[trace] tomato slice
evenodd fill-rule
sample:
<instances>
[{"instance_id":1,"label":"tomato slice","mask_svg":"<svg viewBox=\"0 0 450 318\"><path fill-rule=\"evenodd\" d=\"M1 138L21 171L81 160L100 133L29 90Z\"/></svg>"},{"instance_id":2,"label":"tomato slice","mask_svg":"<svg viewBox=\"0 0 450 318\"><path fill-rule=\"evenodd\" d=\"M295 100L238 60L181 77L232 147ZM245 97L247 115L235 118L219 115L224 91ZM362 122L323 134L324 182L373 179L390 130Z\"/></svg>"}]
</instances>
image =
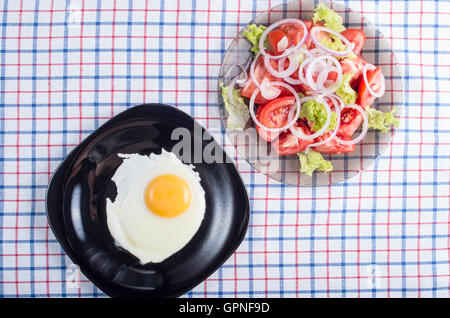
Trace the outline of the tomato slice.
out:
<instances>
[{"instance_id":1,"label":"tomato slice","mask_svg":"<svg viewBox=\"0 0 450 318\"><path fill-rule=\"evenodd\" d=\"M303 140L299 138L293 134L288 130L283 132L276 141L272 143L274 149L278 155L292 155L297 154L305 150L308 145L312 144L315 140ZM307 135L311 135L312 133L304 122L303 120L298 120L293 126L301 128L302 132Z\"/></svg>"},{"instance_id":2,"label":"tomato slice","mask_svg":"<svg viewBox=\"0 0 450 318\"><path fill-rule=\"evenodd\" d=\"M350 28L345 30L341 32L341 36L342 35L350 41L353 45L353 51L357 56L360 53L363 47L366 40L366 38L365 34L362 30L358 29L354 29Z\"/></svg>"},{"instance_id":3,"label":"tomato slice","mask_svg":"<svg viewBox=\"0 0 450 318\"><path fill-rule=\"evenodd\" d=\"M344 108L341 113L341 121L340 125L338 129L338 134L342 136L348 137L352 137L354 133L359 127L363 121L363 117L360 112L355 109L351 108Z\"/></svg>"},{"instance_id":4,"label":"tomato slice","mask_svg":"<svg viewBox=\"0 0 450 318\"><path fill-rule=\"evenodd\" d=\"M306 20L308 21L304 21L304 22L306 26L308 31L308 35L304 44L308 50L311 49L312 40L310 35L310 31L314 24L312 20Z\"/></svg>"},{"instance_id":5,"label":"tomato slice","mask_svg":"<svg viewBox=\"0 0 450 318\"><path fill-rule=\"evenodd\" d=\"M350 84L353 88L357 87L361 81L362 77L362 72L364 65L368 63L362 57L358 56L355 58L345 58L340 61L340 62L342 69L343 74L351 74L353 75L352 80Z\"/></svg>"},{"instance_id":6,"label":"tomato slice","mask_svg":"<svg viewBox=\"0 0 450 318\"><path fill-rule=\"evenodd\" d=\"M326 143L322 145L315 147L311 147L314 151L326 154L340 154L352 152L354 151L356 147L355 144L349 145L344 144L340 143L333 138ZM317 138L316 138L314 142L318 142L323 140L329 137L330 133L330 132L326 134ZM352 140L352 138L347 136L344 136L337 134L338 137L343 140Z\"/></svg>"},{"instance_id":7,"label":"tomato slice","mask_svg":"<svg viewBox=\"0 0 450 318\"><path fill-rule=\"evenodd\" d=\"M277 29L270 32L269 31L268 38L270 51L275 55L279 55L282 54L283 51L279 51L278 49L278 45L281 40L286 37L289 40L287 37L286 33L284 33L281 29Z\"/></svg>"},{"instance_id":8,"label":"tomato slice","mask_svg":"<svg viewBox=\"0 0 450 318\"><path fill-rule=\"evenodd\" d=\"M296 101L295 96L289 96L285 97L279 97L264 105L259 106L256 112L256 117L261 124L269 128L276 128L283 127L287 123L290 110ZM272 132L265 130L257 125L255 125L257 131L260 136L266 141L271 142L280 135L280 132Z\"/></svg>"},{"instance_id":9,"label":"tomato slice","mask_svg":"<svg viewBox=\"0 0 450 318\"><path fill-rule=\"evenodd\" d=\"M356 102L364 108L372 106L376 98L376 97L372 95L367 88L366 84L364 80L362 80L359 85L358 98ZM378 93L381 88L381 82L383 79L383 75L381 69L377 67L377 68L367 71L367 80L371 88L374 92Z\"/></svg>"},{"instance_id":10,"label":"tomato slice","mask_svg":"<svg viewBox=\"0 0 450 318\"><path fill-rule=\"evenodd\" d=\"M262 56L256 61L254 73L256 79L260 84L262 81L266 76L267 71L266 70ZM250 98L257 87L255 83L252 80L250 76L250 69L248 72L248 80L245 84L243 88L241 90L241 95L245 97ZM268 101L262 97L260 92L256 97L255 99L255 103L258 104L265 103Z\"/></svg>"},{"instance_id":11,"label":"tomato slice","mask_svg":"<svg viewBox=\"0 0 450 318\"><path fill-rule=\"evenodd\" d=\"M304 30L302 26L296 23L286 23L279 26L279 30L281 30L287 37L289 42L289 46L296 46L302 39L304 35Z\"/></svg>"},{"instance_id":12,"label":"tomato slice","mask_svg":"<svg viewBox=\"0 0 450 318\"><path fill-rule=\"evenodd\" d=\"M283 82L283 80L275 77L268 72L265 67L264 62L264 56L261 55L256 62L255 67L254 75L256 80L260 83L266 79L271 82L278 81ZM255 90L258 88L251 78L249 69L248 74L248 80L244 85L241 90L241 94L243 97L250 98ZM269 102L270 100L266 99L262 97L261 93L258 93L255 98L255 104L264 104ZM287 89L283 87L275 86L281 90L280 96L292 95L292 93Z\"/></svg>"}]
</instances>

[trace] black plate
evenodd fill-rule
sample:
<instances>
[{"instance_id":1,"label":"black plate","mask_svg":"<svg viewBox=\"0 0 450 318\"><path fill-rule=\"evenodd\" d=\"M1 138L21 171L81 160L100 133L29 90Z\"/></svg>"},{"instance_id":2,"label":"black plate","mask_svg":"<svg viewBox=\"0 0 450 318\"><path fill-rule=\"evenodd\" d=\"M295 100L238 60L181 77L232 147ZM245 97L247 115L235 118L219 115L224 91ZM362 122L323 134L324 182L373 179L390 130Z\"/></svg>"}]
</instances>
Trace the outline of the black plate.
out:
<instances>
[{"instance_id":1,"label":"black plate","mask_svg":"<svg viewBox=\"0 0 450 318\"><path fill-rule=\"evenodd\" d=\"M250 211L247 193L239 174L223 150L197 122L185 113L173 107L159 104L148 104L134 107L124 111L108 121L89 136L74 149L60 165L54 174L47 189L46 205L48 218L51 229L73 262L78 264L85 276L111 297L174 297L182 295L197 285L210 275L229 258L242 241L247 229ZM205 215L199 230L186 246L162 262L141 265L136 257L116 246L106 224L106 197L114 198L116 194L115 185L110 179L123 160L116 155L120 153L160 154L162 148L170 152L178 140L171 140L172 130L182 126L192 132L192 143L195 132L204 134L210 139L199 142L203 148L212 142L217 152L215 155L224 159L223 163L196 163L192 154L189 162L183 161L194 165L200 176L202 186L205 191L206 205Z\"/></svg>"}]
</instances>

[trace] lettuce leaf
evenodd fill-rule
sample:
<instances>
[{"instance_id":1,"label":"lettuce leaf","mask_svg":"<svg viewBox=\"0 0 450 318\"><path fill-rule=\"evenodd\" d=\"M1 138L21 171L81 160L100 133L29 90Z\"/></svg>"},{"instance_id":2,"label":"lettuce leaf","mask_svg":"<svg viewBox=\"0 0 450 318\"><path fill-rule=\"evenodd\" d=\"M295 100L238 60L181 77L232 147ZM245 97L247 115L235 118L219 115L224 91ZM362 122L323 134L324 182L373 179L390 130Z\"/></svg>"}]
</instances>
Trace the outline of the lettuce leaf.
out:
<instances>
[{"instance_id":1,"label":"lettuce leaf","mask_svg":"<svg viewBox=\"0 0 450 318\"><path fill-rule=\"evenodd\" d=\"M399 124L399 119L394 116L396 111L395 107L389 112L383 112L370 107L365 109L368 116L369 128L380 130L383 132L387 132L390 131L392 125L395 125L397 128Z\"/></svg>"},{"instance_id":2,"label":"lettuce leaf","mask_svg":"<svg viewBox=\"0 0 450 318\"><path fill-rule=\"evenodd\" d=\"M355 90L354 91L350 84L353 76L354 75L346 73L348 74L343 74L342 82L340 86L336 91L335 93L346 103L344 104L354 104L356 100L357 96L357 94Z\"/></svg>"},{"instance_id":3,"label":"lettuce leaf","mask_svg":"<svg viewBox=\"0 0 450 318\"><path fill-rule=\"evenodd\" d=\"M243 98L240 94L241 89L237 89L233 88L232 95L234 97L235 103L230 103L228 96L228 92L229 86L224 86L222 82L220 82L221 91L225 107L228 114L227 123L227 128L235 130L243 130L246 124L250 117L250 115L248 107L245 103Z\"/></svg>"},{"instance_id":4,"label":"lettuce leaf","mask_svg":"<svg viewBox=\"0 0 450 318\"><path fill-rule=\"evenodd\" d=\"M312 130L316 132L322 128L326 122L327 118L327 114L325 108L322 104L315 100L308 100L302 104L300 113L300 117L306 118L309 122L313 122ZM337 123L337 115L333 110L331 113L331 119L329 127L326 131L333 130Z\"/></svg>"},{"instance_id":5,"label":"lettuce leaf","mask_svg":"<svg viewBox=\"0 0 450 318\"><path fill-rule=\"evenodd\" d=\"M320 41L321 44L327 48L333 51L345 51L347 48L345 44L343 43L341 39L336 36L331 34L329 38L327 37L322 38Z\"/></svg>"},{"instance_id":6,"label":"lettuce leaf","mask_svg":"<svg viewBox=\"0 0 450 318\"><path fill-rule=\"evenodd\" d=\"M324 25L329 28L337 32L341 32L346 29L343 25L343 20L341 16L337 13L332 10L322 3L319 3L315 9L314 8L313 22L316 23L320 21L324 22Z\"/></svg>"},{"instance_id":7,"label":"lettuce leaf","mask_svg":"<svg viewBox=\"0 0 450 318\"><path fill-rule=\"evenodd\" d=\"M265 31L266 27L262 25L258 26L255 24L250 24L252 25L248 25L246 30L242 33L247 39L247 40L253 44L252 48L249 50L252 52L256 55L259 53L259 41L262 34Z\"/></svg>"},{"instance_id":8,"label":"lettuce leaf","mask_svg":"<svg viewBox=\"0 0 450 318\"><path fill-rule=\"evenodd\" d=\"M313 151L314 150L309 150L307 153L303 152L298 154L299 159L300 163L300 167L299 171L308 175L312 177L312 173L317 169L324 172L329 172L333 170L333 166L332 166L331 162L324 159L321 153Z\"/></svg>"}]
</instances>

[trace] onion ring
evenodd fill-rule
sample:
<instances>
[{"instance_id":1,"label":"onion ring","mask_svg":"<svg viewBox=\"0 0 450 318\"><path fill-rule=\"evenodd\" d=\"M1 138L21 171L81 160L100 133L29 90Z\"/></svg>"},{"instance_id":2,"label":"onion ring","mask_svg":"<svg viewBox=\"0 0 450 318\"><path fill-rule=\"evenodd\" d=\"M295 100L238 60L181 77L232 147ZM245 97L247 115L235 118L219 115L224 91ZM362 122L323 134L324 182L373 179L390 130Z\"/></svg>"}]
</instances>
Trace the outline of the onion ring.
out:
<instances>
[{"instance_id":1,"label":"onion ring","mask_svg":"<svg viewBox=\"0 0 450 318\"><path fill-rule=\"evenodd\" d=\"M363 117L363 129L359 136L356 138L350 141L343 140L336 136L333 138L338 142L346 145L350 145L358 143L358 142L364 138L368 130L369 123L367 114L364 109L360 106L355 104L349 104L344 107L355 109L359 111Z\"/></svg>"},{"instance_id":2,"label":"onion ring","mask_svg":"<svg viewBox=\"0 0 450 318\"><path fill-rule=\"evenodd\" d=\"M263 54L265 57L273 59L280 59L286 57L299 49L303 44L305 42L308 35L308 31L306 26L303 21L298 19L292 18L287 18L289 19L284 19L272 24L264 30L259 40L259 52ZM303 28L304 33L303 37L296 46L286 49L283 54L276 56L272 56L265 51L264 44L265 39L268 33L280 25L285 23L293 23L300 24Z\"/></svg>"},{"instance_id":3,"label":"onion ring","mask_svg":"<svg viewBox=\"0 0 450 318\"><path fill-rule=\"evenodd\" d=\"M256 117L254 107L254 102L256 97L260 90L259 88L255 89L250 99L249 108L250 114L255 124L259 126L262 129L271 132L279 132L285 130L290 127L294 125L298 118L300 114L301 108L301 104L300 99L296 91L289 85L285 83L281 82L271 82L275 85L284 87L290 91L294 96L296 100L296 108L293 107L296 111L296 116L291 120L289 116L288 117L289 122L285 126L278 128L271 128L267 127L260 123ZM291 114L292 108L290 112Z\"/></svg>"},{"instance_id":4,"label":"onion ring","mask_svg":"<svg viewBox=\"0 0 450 318\"><path fill-rule=\"evenodd\" d=\"M367 88L370 94L375 97L378 98L383 96L385 92L385 80L384 76L381 71L382 78L383 76L383 80L381 83L380 93L375 93L372 89L368 81L367 75L367 71L376 69L377 68L373 65L368 63L366 64L365 64L362 71L363 75L363 78Z\"/></svg>"},{"instance_id":5,"label":"onion ring","mask_svg":"<svg viewBox=\"0 0 450 318\"><path fill-rule=\"evenodd\" d=\"M322 26L315 26L310 30L310 34L311 38L315 45L323 51L329 54L331 54L337 56L344 56L348 55L352 51L352 47L350 41L341 34L329 28ZM316 39L315 34L318 31L324 31L333 35L337 37L343 42L344 42L346 46L346 50L344 51L337 51L331 50L326 47L323 45Z\"/></svg>"}]
</instances>

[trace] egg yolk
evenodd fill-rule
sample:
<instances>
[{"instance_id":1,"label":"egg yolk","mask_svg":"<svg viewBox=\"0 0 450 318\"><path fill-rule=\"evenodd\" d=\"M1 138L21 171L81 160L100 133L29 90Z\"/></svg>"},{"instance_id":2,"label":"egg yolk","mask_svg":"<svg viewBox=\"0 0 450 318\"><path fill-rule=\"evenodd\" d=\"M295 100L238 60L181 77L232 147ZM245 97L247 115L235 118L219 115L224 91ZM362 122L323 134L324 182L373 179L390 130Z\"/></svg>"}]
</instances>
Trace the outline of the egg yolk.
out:
<instances>
[{"instance_id":1,"label":"egg yolk","mask_svg":"<svg viewBox=\"0 0 450 318\"><path fill-rule=\"evenodd\" d=\"M157 177L150 182L146 188L145 193L145 201L148 208L157 215L164 217L174 217L183 213L189 207L191 200L191 190L188 184L182 179L174 175L162 175Z\"/></svg>"}]
</instances>

